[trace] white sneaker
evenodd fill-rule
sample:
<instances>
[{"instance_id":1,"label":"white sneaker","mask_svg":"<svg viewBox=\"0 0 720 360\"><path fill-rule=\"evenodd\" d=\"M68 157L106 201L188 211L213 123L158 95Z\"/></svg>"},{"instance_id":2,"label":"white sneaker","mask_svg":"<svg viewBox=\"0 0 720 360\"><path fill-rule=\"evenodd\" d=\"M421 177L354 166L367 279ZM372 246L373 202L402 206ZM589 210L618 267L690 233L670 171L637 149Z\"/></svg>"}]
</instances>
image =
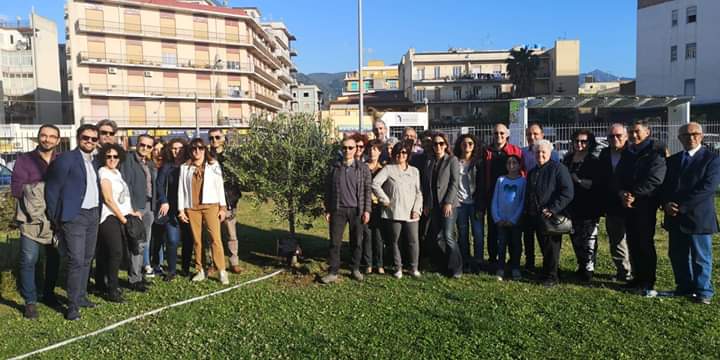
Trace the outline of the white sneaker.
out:
<instances>
[{"instance_id":1,"label":"white sneaker","mask_svg":"<svg viewBox=\"0 0 720 360\"><path fill-rule=\"evenodd\" d=\"M402 272L402 270L399 270L397 271L392 275L397 279L401 279L403 275Z\"/></svg>"},{"instance_id":2,"label":"white sneaker","mask_svg":"<svg viewBox=\"0 0 720 360\"><path fill-rule=\"evenodd\" d=\"M221 284L225 285L229 285L230 281L229 282L229 277L227 271L220 271L220 276L219 276Z\"/></svg>"},{"instance_id":3,"label":"white sneaker","mask_svg":"<svg viewBox=\"0 0 720 360\"><path fill-rule=\"evenodd\" d=\"M191 280L191 281L196 282L204 281L206 278L204 270L201 270L195 274Z\"/></svg>"},{"instance_id":4,"label":"white sneaker","mask_svg":"<svg viewBox=\"0 0 720 360\"><path fill-rule=\"evenodd\" d=\"M496 274L496 278L498 281L502 281L503 280L504 272L503 270L497 270Z\"/></svg>"},{"instance_id":5,"label":"white sneaker","mask_svg":"<svg viewBox=\"0 0 720 360\"><path fill-rule=\"evenodd\" d=\"M646 289L642 291L642 296L646 297L647 298L654 298L658 296L658 292L656 290L652 289Z\"/></svg>"},{"instance_id":6,"label":"white sneaker","mask_svg":"<svg viewBox=\"0 0 720 360\"><path fill-rule=\"evenodd\" d=\"M415 271L412 271L411 275L413 275L411 276L415 278L419 278L421 277L421 273L417 270L413 270Z\"/></svg>"},{"instance_id":7,"label":"white sneaker","mask_svg":"<svg viewBox=\"0 0 720 360\"><path fill-rule=\"evenodd\" d=\"M144 274L146 278L152 278L156 276L152 267L148 265L147 264L144 268Z\"/></svg>"}]
</instances>

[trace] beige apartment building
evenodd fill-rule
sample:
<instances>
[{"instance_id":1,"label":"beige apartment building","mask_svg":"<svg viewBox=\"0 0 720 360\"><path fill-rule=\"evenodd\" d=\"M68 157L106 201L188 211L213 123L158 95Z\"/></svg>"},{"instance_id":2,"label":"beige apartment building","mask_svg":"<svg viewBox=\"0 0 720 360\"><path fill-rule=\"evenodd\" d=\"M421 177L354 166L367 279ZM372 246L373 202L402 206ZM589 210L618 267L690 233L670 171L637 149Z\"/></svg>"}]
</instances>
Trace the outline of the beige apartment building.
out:
<instances>
[{"instance_id":1,"label":"beige apartment building","mask_svg":"<svg viewBox=\"0 0 720 360\"><path fill-rule=\"evenodd\" d=\"M510 58L510 50L485 50L453 49L441 52L417 52L411 48L402 58L399 67L401 87L406 97L415 103L417 111L427 111L430 123L458 123L482 121L497 121L496 115L499 104L504 104L512 97L513 85L508 74L506 61ZM580 45L578 40L557 40L553 49L538 48L531 50L539 57L540 63L534 86L534 95L577 95L580 69L579 59Z\"/></svg>"},{"instance_id":2,"label":"beige apartment building","mask_svg":"<svg viewBox=\"0 0 720 360\"><path fill-rule=\"evenodd\" d=\"M261 23L259 10L255 8L231 8L218 5L213 1L149 0L68 0L65 11L67 40L68 72L68 89L73 102L75 124L92 123L105 118L113 119L123 128L138 129L161 128L194 128L197 121L200 127L245 127L253 115L272 115L289 109L292 96L289 89L294 80L290 73L296 70L292 60L293 52L290 41L296 40L284 24L277 22Z\"/></svg>"},{"instance_id":3,"label":"beige apartment building","mask_svg":"<svg viewBox=\"0 0 720 360\"><path fill-rule=\"evenodd\" d=\"M369 60L367 66L363 66L363 79L364 77L363 88L364 92L380 91L385 90L399 90L399 73L397 64L391 65L386 65L382 60ZM358 71L345 73L343 91L342 95L350 95L359 93Z\"/></svg>"}]
</instances>

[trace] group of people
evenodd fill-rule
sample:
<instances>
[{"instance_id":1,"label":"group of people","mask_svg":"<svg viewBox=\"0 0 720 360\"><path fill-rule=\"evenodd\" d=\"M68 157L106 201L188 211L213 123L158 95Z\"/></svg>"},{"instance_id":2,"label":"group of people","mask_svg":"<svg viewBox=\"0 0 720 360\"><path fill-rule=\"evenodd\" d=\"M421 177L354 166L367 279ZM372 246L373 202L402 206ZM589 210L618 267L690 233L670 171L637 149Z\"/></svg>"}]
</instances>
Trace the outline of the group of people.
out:
<instances>
[{"instance_id":1,"label":"group of people","mask_svg":"<svg viewBox=\"0 0 720 360\"><path fill-rule=\"evenodd\" d=\"M692 122L678 128L678 139L684 150L670 156L665 145L652 137L648 121L638 120L629 126L619 123L611 124L606 135L608 146L601 149L595 135L589 129L579 129L572 134L572 149L562 158L545 139L542 124L532 122L525 131L528 146L522 148L510 143L510 130L503 122L495 125L488 143L484 144L472 134L461 134L452 145L443 132L424 131L419 140L415 129L406 127L401 140L389 138L383 121L374 122L372 140L362 133L347 134L341 142L341 157L332 165L328 174L324 206L330 230L329 272L319 280L326 285L337 281L343 232L348 224L351 250L351 277L359 281L372 272L385 274L384 249L392 253L394 277L421 276L419 265L423 257L429 261L428 266L456 279L468 272L489 271L500 280L522 278L521 259L524 250L526 271L535 272L535 242L539 245L542 255L541 282L547 286L557 285L562 236L569 235L577 261L577 280L584 282L592 281L597 261L599 221L604 215L610 251L616 270L614 278L627 288L648 297L655 297L656 265L655 231L658 209L664 210L663 227L669 232L669 254L676 282L674 295L687 296L699 303L709 304L714 293L711 280L712 262L712 234L718 232L714 195L720 183L720 159L703 145L702 125Z\"/></svg>"},{"instance_id":2,"label":"group of people","mask_svg":"<svg viewBox=\"0 0 720 360\"><path fill-rule=\"evenodd\" d=\"M116 141L117 126L112 120L102 120L95 125L85 124L77 129L77 149L59 154L55 150L60 140L60 130L50 123L39 127L37 149L20 155L16 161L11 182L12 195L17 199L16 219L20 229L20 292L25 302L24 316L31 319L38 318L35 272L41 250L45 252L45 277L42 301L53 308L60 305L54 292L61 255L67 262L67 300L66 320L80 319L80 309L96 307L87 296L88 291L94 291L109 301L124 302L118 278L120 267L125 264L129 290L146 293L151 283L148 278L163 276L166 282L176 279L177 247L182 244L181 267L183 274L191 275L190 268L194 267L193 281L201 281L216 273L221 284L229 284L228 270L236 273L240 271L234 209L240 197L240 192L236 183L223 176L225 137L220 129L209 131L209 145L200 137L187 141L183 138L174 138L165 143L146 134L138 135L133 151L127 150ZM230 268L226 270L225 253L222 238L223 228L227 234ZM211 250L211 260L205 260L204 247ZM93 259L96 266L91 270Z\"/></svg>"}]
</instances>

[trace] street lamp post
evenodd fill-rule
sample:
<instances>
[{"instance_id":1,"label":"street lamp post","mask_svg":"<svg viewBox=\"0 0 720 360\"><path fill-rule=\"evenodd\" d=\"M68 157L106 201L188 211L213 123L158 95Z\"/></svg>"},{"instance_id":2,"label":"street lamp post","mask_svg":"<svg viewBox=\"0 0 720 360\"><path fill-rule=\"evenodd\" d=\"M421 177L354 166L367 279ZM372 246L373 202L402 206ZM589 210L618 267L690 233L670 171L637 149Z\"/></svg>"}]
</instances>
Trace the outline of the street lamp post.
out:
<instances>
[{"instance_id":1,"label":"street lamp post","mask_svg":"<svg viewBox=\"0 0 720 360\"><path fill-rule=\"evenodd\" d=\"M197 89L194 94L195 96L195 137L200 137L200 131L198 119L198 96Z\"/></svg>"},{"instance_id":2,"label":"street lamp post","mask_svg":"<svg viewBox=\"0 0 720 360\"><path fill-rule=\"evenodd\" d=\"M362 0L358 0L358 72L359 94L359 124L358 131L362 133L363 125L363 121L364 97L364 83L362 67L363 65L363 41L362 18Z\"/></svg>"}]
</instances>

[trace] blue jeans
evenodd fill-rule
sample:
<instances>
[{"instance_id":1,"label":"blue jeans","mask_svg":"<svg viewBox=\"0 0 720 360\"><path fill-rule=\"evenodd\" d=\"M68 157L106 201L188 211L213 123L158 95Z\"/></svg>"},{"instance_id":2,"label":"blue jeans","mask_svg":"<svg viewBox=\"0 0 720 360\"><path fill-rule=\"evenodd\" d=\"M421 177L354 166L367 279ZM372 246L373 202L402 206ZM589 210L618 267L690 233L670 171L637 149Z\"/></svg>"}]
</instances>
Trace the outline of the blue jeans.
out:
<instances>
[{"instance_id":1,"label":"blue jeans","mask_svg":"<svg viewBox=\"0 0 720 360\"><path fill-rule=\"evenodd\" d=\"M35 280L35 274L36 266L39 260L41 248L44 248L46 258L44 284L44 298L48 298L54 296L54 289L56 282L60 259L57 249L50 245L44 245L21 235L20 240L21 253L19 279L20 277L20 292L26 304L37 304L37 292Z\"/></svg>"},{"instance_id":2,"label":"blue jeans","mask_svg":"<svg viewBox=\"0 0 720 360\"><path fill-rule=\"evenodd\" d=\"M168 265L168 273L173 275L176 273L177 255L177 248L180 243L182 237L188 234L183 234L179 224L174 221L169 221L165 226L165 234L166 236L165 249L167 253L165 257L167 261Z\"/></svg>"},{"instance_id":3,"label":"blue jeans","mask_svg":"<svg viewBox=\"0 0 720 360\"><path fill-rule=\"evenodd\" d=\"M670 230L669 243L669 254L677 288L676 292L683 294L689 295L693 293L702 298L711 298L714 293L711 277L712 265L712 234L686 234L676 229Z\"/></svg>"},{"instance_id":4,"label":"blue jeans","mask_svg":"<svg viewBox=\"0 0 720 360\"><path fill-rule=\"evenodd\" d=\"M456 208L457 218L458 238L464 265L468 266L473 258L476 264L483 262L484 250L484 228L482 219L477 219L475 215L476 212L474 204L461 204ZM474 242L474 257L471 259L469 241L469 227L471 228Z\"/></svg>"}]
</instances>

